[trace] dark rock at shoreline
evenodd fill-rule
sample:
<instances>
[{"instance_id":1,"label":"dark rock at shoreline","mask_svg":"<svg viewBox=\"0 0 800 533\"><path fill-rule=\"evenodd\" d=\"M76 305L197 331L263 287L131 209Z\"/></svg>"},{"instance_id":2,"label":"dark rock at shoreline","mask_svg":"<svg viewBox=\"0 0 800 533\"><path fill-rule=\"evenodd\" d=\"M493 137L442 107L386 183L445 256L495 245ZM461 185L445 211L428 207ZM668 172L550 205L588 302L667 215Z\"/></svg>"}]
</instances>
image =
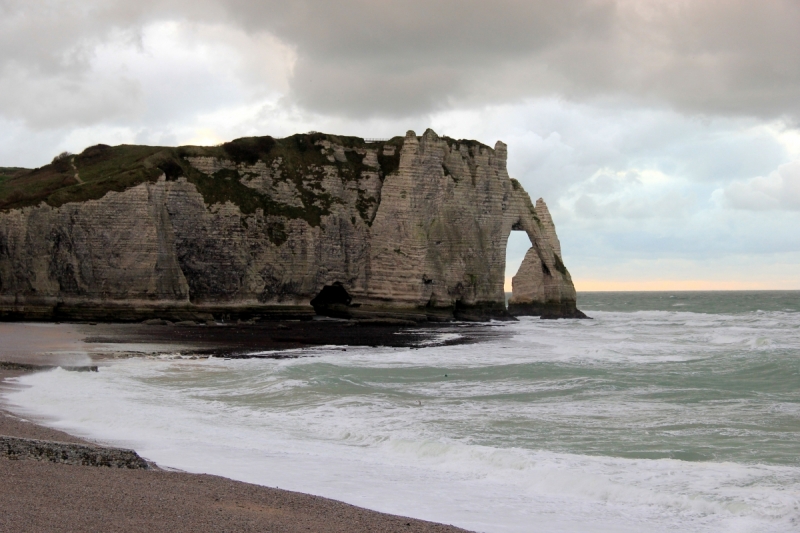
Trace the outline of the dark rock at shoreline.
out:
<instances>
[{"instance_id":1,"label":"dark rock at shoreline","mask_svg":"<svg viewBox=\"0 0 800 533\"><path fill-rule=\"evenodd\" d=\"M0 455L12 460L29 459L75 465L136 469L149 469L149 464L134 451L125 449L32 439L4 436L0 434Z\"/></svg>"},{"instance_id":2,"label":"dark rock at shoreline","mask_svg":"<svg viewBox=\"0 0 800 533\"><path fill-rule=\"evenodd\" d=\"M255 324L233 324L216 327L158 327L143 325L106 325L102 335L88 337L85 342L105 345L120 344L127 345L142 344L163 346L166 351L170 345L193 347L177 350L189 355L241 358L291 358L303 356L297 349L328 345L347 346L378 346L396 348L412 348L422 344L428 346L441 333L458 333L458 338L451 338L442 344L466 344L505 334L502 327L476 323L472 324L426 323L421 325L411 321L378 318L361 320L335 320L329 319L301 321L267 322Z\"/></svg>"}]
</instances>

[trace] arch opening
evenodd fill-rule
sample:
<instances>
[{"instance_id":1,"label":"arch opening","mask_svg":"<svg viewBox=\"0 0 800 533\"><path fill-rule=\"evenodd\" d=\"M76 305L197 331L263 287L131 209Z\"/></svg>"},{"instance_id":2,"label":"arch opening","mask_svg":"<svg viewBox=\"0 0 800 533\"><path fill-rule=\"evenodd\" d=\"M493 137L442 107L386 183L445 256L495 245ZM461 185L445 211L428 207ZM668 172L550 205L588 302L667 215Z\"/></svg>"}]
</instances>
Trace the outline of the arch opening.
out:
<instances>
[{"instance_id":1,"label":"arch opening","mask_svg":"<svg viewBox=\"0 0 800 533\"><path fill-rule=\"evenodd\" d=\"M532 245L530 238L527 233L519 225L515 225L509 235L506 248L505 274L504 283L505 303L508 308L508 301L511 296L512 290L512 278L518 271L526 254Z\"/></svg>"}]
</instances>

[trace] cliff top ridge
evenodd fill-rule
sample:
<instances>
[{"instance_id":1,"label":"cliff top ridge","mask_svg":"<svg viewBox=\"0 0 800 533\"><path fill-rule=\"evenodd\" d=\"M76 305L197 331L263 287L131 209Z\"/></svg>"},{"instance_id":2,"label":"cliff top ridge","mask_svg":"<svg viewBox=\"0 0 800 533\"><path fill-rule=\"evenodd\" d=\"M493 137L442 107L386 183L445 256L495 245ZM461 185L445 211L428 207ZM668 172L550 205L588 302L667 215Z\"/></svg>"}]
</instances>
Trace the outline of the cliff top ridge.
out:
<instances>
[{"instance_id":1,"label":"cliff top ridge","mask_svg":"<svg viewBox=\"0 0 800 533\"><path fill-rule=\"evenodd\" d=\"M215 146L186 146L172 147L137 145L110 146L101 144L89 147L79 154L60 153L51 163L35 169L0 167L0 211L38 205L43 202L56 208L66 203L99 199L112 191L120 192L145 182L155 182L163 175L168 181L183 177L195 184L208 204L232 201L246 214L260 208L292 218L303 218L314 224L326 211L327 198L320 198L319 188L301 183L301 177L312 175L326 166L333 165L349 171L356 178L364 168L363 156L368 149L377 151L381 178L395 171L399 163L399 154L406 137L397 136L387 140L369 142L359 137L310 132L277 139L270 136L240 138ZM259 164L274 165L276 161L285 167L286 178L292 180L308 198L304 209L288 213L286 206L270 205L270 199L256 194L233 178L245 167ZM234 162L238 168L223 170L211 180L199 172L186 159L191 157L210 157ZM471 152L494 149L474 140L439 137L430 129L422 135L432 135L454 147L462 146ZM394 155L388 155L383 146L395 146Z\"/></svg>"}]
</instances>

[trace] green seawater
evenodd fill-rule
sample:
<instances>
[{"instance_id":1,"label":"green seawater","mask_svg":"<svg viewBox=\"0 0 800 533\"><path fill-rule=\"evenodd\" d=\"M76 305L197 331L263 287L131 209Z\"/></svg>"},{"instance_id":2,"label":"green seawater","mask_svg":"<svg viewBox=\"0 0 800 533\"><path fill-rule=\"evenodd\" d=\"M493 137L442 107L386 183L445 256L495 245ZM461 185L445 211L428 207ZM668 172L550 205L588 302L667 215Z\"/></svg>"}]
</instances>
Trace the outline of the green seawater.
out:
<instances>
[{"instance_id":1,"label":"green seawater","mask_svg":"<svg viewBox=\"0 0 800 533\"><path fill-rule=\"evenodd\" d=\"M59 427L135 449L162 465L328 496L375 509L455 524L475 531L512 532L670 531L779 533L800 531L800 291L739 292L579 293L577 306L594 320L542 320L531 317L485 325L459 324L415 349L326 346L296 351L297 359L224 361L130 360L94 373L54 372L28 375L13 399L31 414L58 421ZM458 345L444 341L481 332L480 342Z\"/></svg>"},{"instance_id":2,"label":"green seawater","mask_svg":"<svg viewBox=\"0 0 800 533\"><path fill-rule=\"evenodd\" d=\"M744 314L761 311L800 312L800 291L686 291L662 292L582 292L578 294L579 307L592 310L626 312L657 310L662 311L680 311L713 314Z\"/></svg>"}]
</instances>

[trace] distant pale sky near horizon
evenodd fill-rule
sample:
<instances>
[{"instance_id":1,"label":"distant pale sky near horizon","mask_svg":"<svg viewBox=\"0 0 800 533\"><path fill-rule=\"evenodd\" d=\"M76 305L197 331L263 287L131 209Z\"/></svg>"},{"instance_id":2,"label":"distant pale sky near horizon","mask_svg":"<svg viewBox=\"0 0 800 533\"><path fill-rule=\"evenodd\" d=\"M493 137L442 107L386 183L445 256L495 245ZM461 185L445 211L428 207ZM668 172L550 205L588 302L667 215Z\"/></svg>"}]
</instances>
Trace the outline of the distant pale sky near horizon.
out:
<instances>
[{"instance_id":1,"label":"distant pale sky near horizon","mask_svg":"<svg viewBox=\"0 0 800 533\"><path fill-rule=\"evenodd\" d=\"M211 144L250 135L284 136L312 130L365 137L389 137L430 127L442 135L480 140L492 147L498 138L509 144L509 169L534 199L544 197L555 220L566 263L579 290L800 289L800 3L796 0L530 0L283 1L263 0L0 0L0 166L42 166L62 151L80 152L88 145L132 143L158 145ZM514 231L509 244L508 274L513 275L530 243L524 234Z\"/></svg>"}]
</instances>

